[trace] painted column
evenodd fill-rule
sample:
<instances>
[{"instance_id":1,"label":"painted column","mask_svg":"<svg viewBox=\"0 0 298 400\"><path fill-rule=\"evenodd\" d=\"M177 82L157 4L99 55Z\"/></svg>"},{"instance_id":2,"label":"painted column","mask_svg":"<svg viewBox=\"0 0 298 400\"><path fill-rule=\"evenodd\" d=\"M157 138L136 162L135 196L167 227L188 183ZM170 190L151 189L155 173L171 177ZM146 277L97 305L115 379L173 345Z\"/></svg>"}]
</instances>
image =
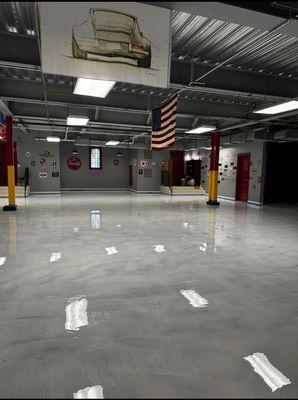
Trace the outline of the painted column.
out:
<instances>
[{"instance_id":1,"label":"painted column","mask_svg":"<svg viewBox=\"0 0 298 400\"><path fill-rule=\"evenodd\" d=\"M9 205L3 207L3 211L16 211L15 198L15 175L14 158L13 135L13 125L12 116L6 116L6 128L7 150L7 166L8 188L8 193Z\"/></svg>"},{"instance_id":2,"label":"painted column","mask_svg":"<svg viewBox=\"0 0 298 400\"><path fill-rule=\"evenodd\" d=\"M211 141L210 164L209 175L209 179L208 190L209 194L207 204L210 205L214 205L218 206L220 204L217 200L218 182L218 168L219 158L220 136L220 132L218 131L214 131L213 133L212 131Z\"/></svg>"}]
</instances>

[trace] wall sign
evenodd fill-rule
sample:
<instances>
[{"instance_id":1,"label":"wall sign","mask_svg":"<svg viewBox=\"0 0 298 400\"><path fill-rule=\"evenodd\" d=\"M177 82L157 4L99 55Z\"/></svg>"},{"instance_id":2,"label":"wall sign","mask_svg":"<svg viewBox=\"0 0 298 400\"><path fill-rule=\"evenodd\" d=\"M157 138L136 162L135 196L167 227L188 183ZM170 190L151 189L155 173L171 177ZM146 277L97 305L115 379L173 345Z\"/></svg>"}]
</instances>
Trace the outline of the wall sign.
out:
<instances>
[{"instance_id":1,"label":"wall sign","mask_svg":"<svg viewBox=\"0 0 298 400\"><path fill-rule=\"evenodd\" d=\"M52 177L59 177L59 171L52 171Z\"/></svg>"},{"instance_id":2,"label":"wall sign","mask_svg":"<svg viewBox=\"0 0 298 400\"><path fill-rule=\"evenodd\" d=\"M142 160L139 162L139 166L143 168L147 167L148 166L148 162L146 160Z\"/></svg>"},{"instance_id":3,"label":"wall sign","mask_svg":"<svg viewBox=\"0 0 298 400\"><path fill-rule=\"evenodd\" d=\"M31 166L35 166L35 161L31 161Z\"/></svg>"},{"instance_id":4,"label":"wall sign","mask_svg":"<svg viewBox=\"0 0 298 400\"><path fill-rule=\"evenodd\" d=\"M82 164L80 158L77 156L72 156L68 158L67 163L68 168L72 170L76 170L80 169Z\"/></svg>"},{"instance_id":5,"label":"wall sign","mask_svg":"<svg viewBox=\"0 0 298 400\"><path fill-rule=\"evenodd\" d=\"M40 178L47 178L47 173L45 172L40 172L39 175Z\"/></svg>"},{"instance_id":6,"label":"wall sign","mask_svg":"<svg viewBox=\"0 0 298 400\"><path fill-rule=\"evenodd\" d=\"M165 161L159 161L159 165L160 167L164 167L165 163Z\"/></svg>"},{"instance_id":7,"label":"wall sign","mask_svg":"<svg viewBox=\"0 0 298 400\"><path fill-rule=\"evenodd\" d=\"M143 169L139 169L138 173L140 174L138 175L143 175Z\"/></svg>"},{"instance_id":8,"label":"wall sign","mask_svg":"<svg viewBox=\"0 0 298 400\"><path fill-rule=\"evenodd\" d=\"M113 163L115 166L119 166L119 160L117 159L113 161Z\"/></svg>"},{"instance_id":9,"label":"wall sign","mask_svg":"<svg viewBox=\"0 0 298 400\"><path fill-rule=\"evenodd\" d=\"M40 166L45 165L47 159L54 156L49 152L51 151L46 150L44 151L43 152L39 154L40 158Z\"/></svg>"},{"instance_id":10,"label":"wall sign","mask_svg":"<svg viewBox=\"0 0 298 400\"><path fill-rule=\"evenodd\" d=\"M27 152L25 153L26 157L30 157L31 155L31 153L29 152Z\"/></svg>"},{"instance_id":11,"label":"wall sign","mask_svg":"<svg viewBox=\"0 0 298 400\"><path fill-rule=\"evenodd\" d=\"M167 87L169 80L170 38L170 25L171 11L153 6L136 2L90 2L84 1L73 4L66 2L39 2L41 39L43 72L79 77L119 81L150 86Z\"/></svg>"}]
</instances>

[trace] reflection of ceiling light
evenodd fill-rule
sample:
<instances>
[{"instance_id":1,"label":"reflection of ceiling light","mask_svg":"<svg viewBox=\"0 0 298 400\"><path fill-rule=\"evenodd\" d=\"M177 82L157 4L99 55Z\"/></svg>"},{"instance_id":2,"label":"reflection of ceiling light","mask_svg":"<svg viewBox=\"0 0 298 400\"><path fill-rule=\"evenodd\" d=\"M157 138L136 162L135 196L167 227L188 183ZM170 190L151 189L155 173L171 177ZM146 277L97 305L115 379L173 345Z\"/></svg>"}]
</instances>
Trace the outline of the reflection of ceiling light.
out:
<instances>
[{"instance_id":1,"label":"reflection of ceiling light","mask_svg":"<svg viewBox=\"0 0 298 400\"><path fill-rule=\"evenodd\" d=\"M9 32L16 33L18 32L16 28L17 27L9 26L7 28Z\"/></svg>"},{"instance_id":2,"label":"reflection of ceiling light","mask_svg":"<svg viewBox=\"0 0 298 400\"><path fill-rule=\"evenodd\" d=\"M287 102L277 105L273 106L263 109L254 111L254 113L267 114L275 114L282 113L288 111L295 110L293 109L298 109L298 101L294 100L292 101Z\"/></svg>"},{"instance_id":3,"label":"reflection of ceiling light","mask_svg":"<svg viewBox=\"0 0 298 400\"><path fill-rule=\"evenodd\" d=\"M89 118L87 117L72 116L68 116L67 119L67 125L76 126L84 126L88 124Z\"/></svg>"},{"instance_id":4,"label":"reflection of ceiling light","mask_svg":"<svg viewBox=\"0 0 298 400\"><path fill-rule=\"evenodd\" d=\"M60 142L60 137L49 136L45 139L49 142Z\"/></svg>"},{"instance_id":5,"label":"reflection of ceiling light","mask_svg":"<svg viewBox=\"0 0 298 400\"><path fill-rule=\"evenodd\" d=\"M123 155L120 150L119 150L116 156L118 157L122 157Z\"/></svg>"},{"instance_id":6,"label":"reflection of ceiling light","mask_svg":"<svg viewBox=\"0 0 298 400\"><path fill-rule=\"evenodd\" d=\"M196 133L203 133L215 130L217 128L213 126L201 126L199 127L198 127L186 132L187 133L195 134Z\"/></svg>"},{"instance_id":7,"label":"reflection of ceiling light","mask_svg":"<svg viewBox=\"0 0 298 400\"><path fill-rule=\"evenodd\" d=\"M119 144L120 142L115 140L111 140L107 142L106 145L114 146Z\"/></svg>"},{"instance_id":8,"label":"reflection of ceiling light","mask_svg":"<svg viewBox=\"0 0 298 400\"><path fill-rule=\"evenodd\" d=\"M101 80L82 78L78 78L74 89L73 93L79 95L83 95L103 98L107 96L107 95L116 83L115 81L111 81Z\"/></svg>"}]
</instances>

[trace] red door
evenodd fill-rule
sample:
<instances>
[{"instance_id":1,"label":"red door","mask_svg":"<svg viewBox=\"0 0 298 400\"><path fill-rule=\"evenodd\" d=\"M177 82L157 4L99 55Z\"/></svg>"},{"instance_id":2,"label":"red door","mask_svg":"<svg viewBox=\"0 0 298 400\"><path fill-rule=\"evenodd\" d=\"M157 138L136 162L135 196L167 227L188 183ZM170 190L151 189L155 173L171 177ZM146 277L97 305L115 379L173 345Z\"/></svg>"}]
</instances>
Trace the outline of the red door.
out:
<instances>
[{"instance_id":1,"label":"red door","mask_svg":"<svg viewBox=\"0 0 298 400\"><path fill-rule=\"evenodd\" d=\"M172 185L175 186L181 186L181 180L184 176L184 151L182 150L171 150L170 153L170 158L172 161L172 177L173 181Z\"/></svg>"},{"instance_id":2,"label":"red door","mask_svg":"<svg viewBox=\"0 0 298 400\"><path fill-rule=\"evenodd\" d=\"M133 166L131 165L129 165L129 186L133 186Z\"/></svg>"},{"instance_id":3,"label":"red door","mask_svg":"<svg viewBox=\"0 0 298 400\"><path fill-rule=\"evenodd\" d=\"M8 185L7 176L7 152L6 141L0 143L0 186L6 186ZM14 154L15 174L15 184L17 184L18 180L17 159L16 143L14 143Z\"/></svg>"},{"instance_id":4,"label":"red door","mask_svg":"<svg viewBox=\"0 0 298 400\"><path fill-rule=\"evenodd\" d=\"M237 159L237 170L236 187L235 200L242 201L246 202L248 199L249 183L249 179L250 157L250 153L239 153Z\"/></svg>"}]
</instances>

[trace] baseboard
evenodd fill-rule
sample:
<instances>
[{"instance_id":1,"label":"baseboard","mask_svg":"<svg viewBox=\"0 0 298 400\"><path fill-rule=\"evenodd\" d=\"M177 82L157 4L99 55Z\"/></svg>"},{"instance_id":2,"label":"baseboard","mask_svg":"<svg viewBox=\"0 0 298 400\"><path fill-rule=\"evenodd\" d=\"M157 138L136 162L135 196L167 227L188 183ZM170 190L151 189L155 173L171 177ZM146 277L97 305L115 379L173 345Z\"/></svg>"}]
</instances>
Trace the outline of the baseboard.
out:
<instances>
[{"instance_id":1,"label":"baseboard","mask_svg":"<svg viewBox=\"0 0 298 400\"><path fill-rule=\"evenodd\" d=\"M139 194L161 194L160 191L139 191L129 188L128 190L134 193Z\"/></svg>"},{"instance_id":2,"label":"baseboard","mask_svg":"<svg viewBox=\"0 0 298 400\"><path fill-rule=\"evenodd\" d=\"M225 196L219 195L218 194L218 198L221 198L227 200L234 201L235 203L235 198ZM263 203L261 202L257 202L249 200L245 203L261 206L259 205L263 205Z\"/></svg>"},{"instance_id":3,"label":"baseboard","mask_svg":"<svg viewBox=\"0 0 298 400\"><path fill-rule=\"evenodd\" d=\"M207 194L205 193L201 193L185 194L179 194L181 193L176 194L172 194L172 195L169 193L164 193L160 192L160 194L168 196L207 196Z\"/></svg>"},{"instance_id":4,"label":"baseboard","mask_svg":"<svg viewBox=\"0 0 298 400\"><path fill-rule=\"evenodd\" d=\"M235 198L225 196L219 195L216 197L221 198L226 200L235 201Z\"/></svg>"},{"instance_id":5,"label":"baseboard","mask_svg":"<svg viewBox=\"0 0 298 400\"><path fill-rule=\"evenodd\" d=\"M60 190L59 192L48 192L44 191L46 192L30 192L30 195L61 195L61 194Z\"/></svg>"},{"instance_id":6,"label":"baseboard","mask_svg":"<svg viewBox=\"0 0 298 400\"><path fill-rule=\"evenodd\" d=\"M118 191L127 191L130 189L126 188L61 188L61 192L72 191L86 191L91 192L96 191L94 192L102 191L106 192L107 191L113 191L111 192Z\"/></svg>"}]
</instances>

